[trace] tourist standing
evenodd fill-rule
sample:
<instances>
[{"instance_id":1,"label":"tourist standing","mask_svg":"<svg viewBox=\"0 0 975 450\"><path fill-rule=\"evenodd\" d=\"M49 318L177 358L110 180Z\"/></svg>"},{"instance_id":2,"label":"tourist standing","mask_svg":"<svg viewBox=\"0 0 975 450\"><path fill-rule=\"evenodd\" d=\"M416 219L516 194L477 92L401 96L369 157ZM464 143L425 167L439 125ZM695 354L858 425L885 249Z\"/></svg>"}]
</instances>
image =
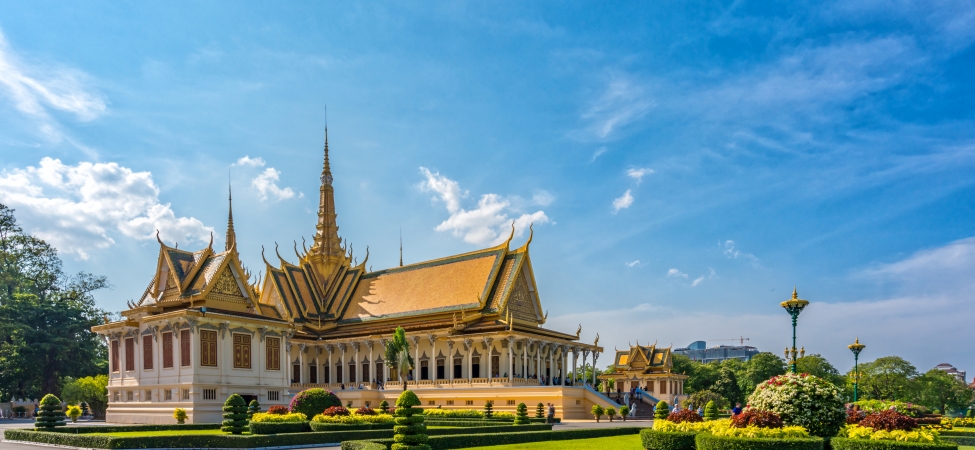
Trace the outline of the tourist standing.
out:
<instances>
[{"instance_id":1,"label":"tourist standing","mask_svg":"<svg viewBox=\"0 0 975 450\"><path fill-rule=\"evenodd\" d=\"M732 410L732 415L735 416L741 414L742 410L741 404L740 403L736 403L735 407Z\"/></svg>"}]
</instances>

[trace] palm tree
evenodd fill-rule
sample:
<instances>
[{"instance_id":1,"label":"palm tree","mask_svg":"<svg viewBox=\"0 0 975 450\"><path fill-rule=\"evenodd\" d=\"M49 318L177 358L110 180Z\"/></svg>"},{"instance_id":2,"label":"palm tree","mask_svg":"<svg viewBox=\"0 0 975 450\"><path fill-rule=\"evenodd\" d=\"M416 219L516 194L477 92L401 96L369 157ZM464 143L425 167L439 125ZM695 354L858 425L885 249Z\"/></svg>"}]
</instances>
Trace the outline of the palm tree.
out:
<instances>
[{"instance_id":1,"label":"palm tree","mask_svg":"<svg viewBox=\"0 0 975 450\"><path fill-rule=\"evenodd\" d=\"M405 330L401 327L397 327L391 340L387 342L385 350L385 360L389 367L398 374L403 384L403 389L407 390L407 375L414 366L414 361L409 351L409 344L405 335Z\"/></svg>"}]
</instances>

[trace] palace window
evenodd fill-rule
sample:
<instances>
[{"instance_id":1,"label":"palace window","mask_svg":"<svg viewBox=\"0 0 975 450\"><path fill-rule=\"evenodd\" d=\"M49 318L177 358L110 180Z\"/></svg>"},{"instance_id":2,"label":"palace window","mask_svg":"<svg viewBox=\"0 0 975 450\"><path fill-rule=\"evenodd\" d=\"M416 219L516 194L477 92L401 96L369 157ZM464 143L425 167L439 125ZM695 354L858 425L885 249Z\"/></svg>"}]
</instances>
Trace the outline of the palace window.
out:
<instances>
[{"instance_id":1,"label":"palace window","mask_svg":"<svg viewBox=\"0 0 975 450\"><path fill-rule=\"evenodd\" d=\"M113 394L113 402L120 402L120 391L114 391Z\"/></svg>"},{"instance_id":2,"label":"palace window","mask_svg":"<svg viewBox=\"0 0 975 450\"><path fill-rule=\"evenodd\" d=\"M362 368L362 377L363 381L368 382L370 381L370 373L369 368L370 370L369 364L368 362L364 362L361 364Z\"/></svg>"},{"instance_id":3,"label":"palace window","mask_svg":"<svg viewBox=\"0 0 975 450\"><path fill-rule=\"evenodd\" d=\"M143 350L144 368L143 370L153 370L153 354L152 335L146 335L142 337L143 342L142 343Z\"/></svg>"},{"instance_id":4,"label":"palace window","mask_svg":"<svg viewBox=\"0 0 975 450\"><path fill-rule=\"evenodd\" d=\"M442 380L446 378L445 373L445 360L442 358L436 360L436 377L438 380Z\"/></svg>"},{"instance_id":5,"label":"palace window","mask_svg":"<svg viewBox=\"0 0 975 450\"><path fill-rule=\"evenodd\" d=\"M353 383L354 383L357 378L356 377L356 366L354 362L350 362L348 366L349 374L349 379L348 383L352 384Z\"/></svg>"},{"instance_id":6,"label":"palace window","mask_svg":"<svg viewBox=\"0 0 975 450\"><path fill-rule=\"evenodd\" d=\"M216 389L203 389L203 399L206 400L216 400Z\"/></svg>"},{"instance_id":7,"label":"palace window","mask_svg":"<svg viewBox=\"0 0 975 450\"><path fill-rule=\"evenodd\" d=\"M280 391L268 391L267 393L267 397L268 401L280 401Z\"/></svg>"},{"instance_id":8,"label":"palace window","mask_svg":"<svg viewBox=\"0 0 975 450\"><path fill-rule=\"evenodd\" d=\"M515 400L507 400L507 405L510 406L514 406L516 405Z\"/></svg>"},{"instance_id":9,"label":"palace window","mask_svg":"<svg viewBox=\"0 0 975 450\"><path fill-rule=\"evenodd\" d=\"M420 380L427 380L429 379L429 375L428 362L427 360L424 360L420 362Z\"/></svg>"},{"instance_id":10,"label":"palace window","mask_svg":"<svg viewBox=\"0 0 975 450\"><path fill-rule=\"evenodd\" d=\"M428 406L436 406L436 401L434 400L429 400L428 402Z\"/></svg>"},{"instance_id":11,"label":"palace window","mask_svg":"<svg viewBox=\"0 0 975 450\"><path fill-rule=\"evenodd\" d=\"M454 405L454 401L452 400L447 400L446 403L448 406L452 406Z\"/></svg>"},{"instance_id":12,"label":"palace window","mask_svg":"<svg viewBox=\"0 0 975 450\"><path fill-rule=\"evenodd\" d=\"M120 368L120 363L119 344L118 340L111 340L111 368L112 372L119 372Z\"/></svg>"},{"instance_id":13,"label":"palace window","mask_svg":"<svg viewBox=\"0 0 975 450\"><path fill-rule=\"evenodd\" d=\"M130 338L126 338L124 342L125 346L125 360L126 358L125 367L126 371L135 371L135 348L134 339Z\"/></svg>"},{"instance_id":14,"label":"palace window","mask_svg":"<svg viewBox=\"0 0 975 450\"><path fill-rule=\"evenodd\" d=\"M266 344L266 370L280 370L280 339L278 338L267 337L265 340Z\"/></svg>"},{"instance_id":15,"label":"palace window","mask_svg":"<svg viewBox=\"0 0 975 450\"><path fill-rule=\"evenodd\" d=\"M343 377L342 365L340 363L335 365L336 373L336 383L342 383L344 382Z\"/></svg>"},{"instance_id":16,"label":"palace window","mask_svg":"<svg viewBox=\"0 0 975 450\"><path fill-rule=\"evenodd\" d=\"M186 367L191 366L191 345L190 330L186 329L180 331L181 362L181 366Z\"/></svg>"},{"instance_id":17,"label":"palace window","mask_svg":"<svg viewBox=\"0 0 975 450\"><path fill-rule=\"evenodd\" d=\"M454 358L453 377L454 378L458 378L456 379L462 378L462 369L463 367L462 362L462 358L458 357Z\"/></svg>"},{"instance_id":18,"label":"palace window","mask_svg":"<svg viewBox=\"0 0 975 450\"><path fill-rule=\"evenodd\" d=\"M251 335L239 334L235 333L233 336L234 368L249 369L251 368Z\"/></svg>"},{"instance_id":19,"label":"palace window","mask_svg":"<svg viewBox=\"0 0 975 450\"><path fill-rule=\"evenodd\" d=\"M184 400L189 400L190 398L190 393L189 389L181 389L181 399Z\"/></svg>"},{"instance_id":20,"label":"palace window","mask_svg":"<svg viewBox=\"0 0 975 450\"><path fill-rule=\"evenodd\" d=\"M322 383L330 383L330 366L326 364L322 366Z\"/></svg>"},{"instance_id":21,"label":"palace window","mask_svg":"<svg viewBox=\"0 0 975 450\"><path fill-rule=\"evenodd\" d=\"M309 365L309 383L313 384L317 384L318 382L317 371L317 363L313 363Z\"/></svg>"},{"instance_id":22,"label":"palace window","mask_svg":"<svg viewBox=\"0 0 975 450\"><path fill-rule=\"evenodd\" d=\"M143 401L147 402L151 402L152 400L152 390L147 390L149 389L145 390L144 391L144 396Z\"/></svg>"},{"instance_id":23,"label":"palace window","mask_svg":"<svg viewBox=\"0 0 975 450\"><path fill-rule=\"evenodd\" d=\"M126 391L126 401L128 401L130 402L134 400L134 392L130 390L128 391Z\"/></svg>"},{"instance_id":24,"label":"palace window","mask_svg":"<svg viewBox=\"0 0 975 450\"><path fill-rule=\"evenodd\" d=\"M164 395L164 401L171 401L173 398L173 390L171 389L166 389L163 391Z\"/></svg>"},{"instance_id":25,"label":"palace window","mask_svg":"<svg viewBox=\"0 0 975 450\"><path fill-rule=\"evenodd\" d=\"M217 367L217 332L210 330L200 330L201 352L201 365L204 366Z\"/></svg>"},{"instance_id":26,"label":"palace window","mask_svg":"<svg viewBox=\"0 0 975 450\"><path fill-rule=\"evenodd\" d=\"M173 368L174 363L173 356L173 333L167 332L162 334L162 354L163 368Z\"/></svg>"},{"instance_id":27,"label":"palace window","mask_svg":"<svg viewBox=\"0 0 975 450\"><path fill-rule=\"evenodd\" d=\"M470 378L480 378L480 357L474 356L472 358L472 372L470 376Z\"/></svg>"},{"instance_id":28,"label":"palace window","mask_svg":"<svg viewBox=\"0 0 975 450\"><path fill-rule=\"evenodd\" d=\"M472 400L466 400L466 405L468 406L472 406L474 405L474 401Z\"/></svg>"}]
</instances>

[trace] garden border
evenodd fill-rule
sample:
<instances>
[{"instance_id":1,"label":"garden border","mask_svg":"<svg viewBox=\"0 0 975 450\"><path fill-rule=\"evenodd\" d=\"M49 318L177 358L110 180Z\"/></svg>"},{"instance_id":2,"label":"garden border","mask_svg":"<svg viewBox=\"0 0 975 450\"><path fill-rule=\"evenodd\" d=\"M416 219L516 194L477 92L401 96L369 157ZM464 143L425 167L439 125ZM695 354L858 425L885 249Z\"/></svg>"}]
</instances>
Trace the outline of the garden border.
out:
<instances>
[{"instance_id":1,"label":"garden border","mask_svg":"<svg viewBox=\"0 0 975 450\"><path fill-rule=\"evenodd\" d=\"M901 442L903 441L883 440L853 439L836 437L831 440L831 445L834 450L910 450L931 449L958 450L958 444L953 442L935 443Z\"/></svg>"}]
</instances>

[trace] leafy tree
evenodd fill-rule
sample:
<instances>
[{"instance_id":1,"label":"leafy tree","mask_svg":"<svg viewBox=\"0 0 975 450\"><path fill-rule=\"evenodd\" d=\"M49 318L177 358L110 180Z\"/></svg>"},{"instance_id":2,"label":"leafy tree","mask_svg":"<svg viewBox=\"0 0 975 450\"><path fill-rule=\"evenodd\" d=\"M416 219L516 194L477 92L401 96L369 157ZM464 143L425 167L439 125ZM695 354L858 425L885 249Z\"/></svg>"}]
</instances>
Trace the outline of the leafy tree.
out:
<instances>
[{"instance_id":1,"label":"leafy tree","mask_svg":"<svg viewBox=\"0 0 975 450\"><path fill-rule=\"evenodd\" d=\"M598 405L593 405L591 412L594 416L597 422L599 422L601 417L605 412L605 411L602 406Z\"/></svg>"},{"instance_id":2,"label":"leafy tree","mask_svg":"<svg viewBox=\"0 0 975 450\"><path fill-rule=\"evenodd\" d=\"M624 404L624 405L620 406L619 413L621 417L624 422L626 421L626 417L630 414L630 410L629 406Z\"/></svg>"},{"instance_id":3,"label":"leafy tree","mask_svg":"<svg viewBox=\"0 0 975 450\"><path fill-rule=\"evenodd\" d=\"M248 423L247 404L243 398L237 394L233 394L226 400L222 409L224 412L221 430L225 432L229 432L233 434L242 434L247 428Z\"/></svg>"},{"instance_id":4,"label":"leafy tree","mask_svg":"<svg viewBox=\"0 0 975 450\"><path fill-rule=\"evenodd\" d=\"M725 367L720 367L718 371L718 377L710 389L734 403L743 401L744 397L740 388L736 374L731 368ZM694 406L700 406L696 404Z\"/></svg>"},{"instance_id":5,"label":"leafy tree","mask_svg":"<svg viewBox=\"0 0 975 450\"><path fill-rule=\"evenodd\" d=\"M390 369L399 374L400 379L403 384L403 389L407 390L407 377L409 372L414 366L414 361L410 353L410 348L405 334L405 330L401 327L397 327L391 340L387 342L385 350L385 360L389 365Z\"/></svg>"},{"instance_id":6,"label":"leafy tree","mask_svg":"<svg viewBox=\"0 0 975 450\"><path fill-rule=\"evenodd\" d=\"M859 389L862 396L866 399L889 400L910 400L915 394L915 387L912 380L919 375L914 365L902 358L895 356L880 357L874 361L859 364L860 376Z\"/></svg>"},{"instance_id":7,"label":"leafy tree","mask_svg":"<svg viewBox=\"0 0 975 450\"><path fill-rule=\"evenodd\" d=\"M916 379L918 397L916 402L933 409L937 409L946 413L950 410L959 411L967 407L973 400L973 392L965 383L952 375L936 368L930 370Z\"/></svg>"},{"instance_id":8,"label":"leafy tree","mask_svg":"<svg viewBox=\"0 0 975 450\"><path fill-rule=\"evenodd\" d=\"M837 369L820 354L811 354L797 359L797 371L800 373L806 373L823 379L829 381L841 389L845 387L846 381L846 377L840 374Z\"/></svg>"},{"instance_id":9,"label":"leafy tree","mask_svg":"<svg viewBox=\"0 0 975 450\"><path fill-rule=\"evenodd\" d=\"M688 399L688 403L694 405L705 405L712 402L717 408L726 409L729 403L727 399L726 399L716 392L709 390L704 390L693 393Z\"/></svg>"},{"instance_id":10,"label":"leafy tree","mask_svg":"<svg viewBox=\"0 0 975 450\"><path fill-rule=\"evenodd\" d=\"M65 401L69 403L76 403L87 404L95 418L104 418L105 411L108 403L107 392L108 376L104 375L92 376L75 379L69 377L65 378L65 383L61 391Z\"/></svg>"},{"instance_id":11,"label":"leafy tree","mask_svg":"<svg viewBox=\"0 0 975 450\"><path fill-rule=\"evenodd\" d=\"M750 387L743 392L751 393L758 384L775 376L781 375L786 372L786 365L784 360L776 355L768 352L763 352L755 355L748 361L746 371L745 380Z\"/></svg>"}]
</instances>

